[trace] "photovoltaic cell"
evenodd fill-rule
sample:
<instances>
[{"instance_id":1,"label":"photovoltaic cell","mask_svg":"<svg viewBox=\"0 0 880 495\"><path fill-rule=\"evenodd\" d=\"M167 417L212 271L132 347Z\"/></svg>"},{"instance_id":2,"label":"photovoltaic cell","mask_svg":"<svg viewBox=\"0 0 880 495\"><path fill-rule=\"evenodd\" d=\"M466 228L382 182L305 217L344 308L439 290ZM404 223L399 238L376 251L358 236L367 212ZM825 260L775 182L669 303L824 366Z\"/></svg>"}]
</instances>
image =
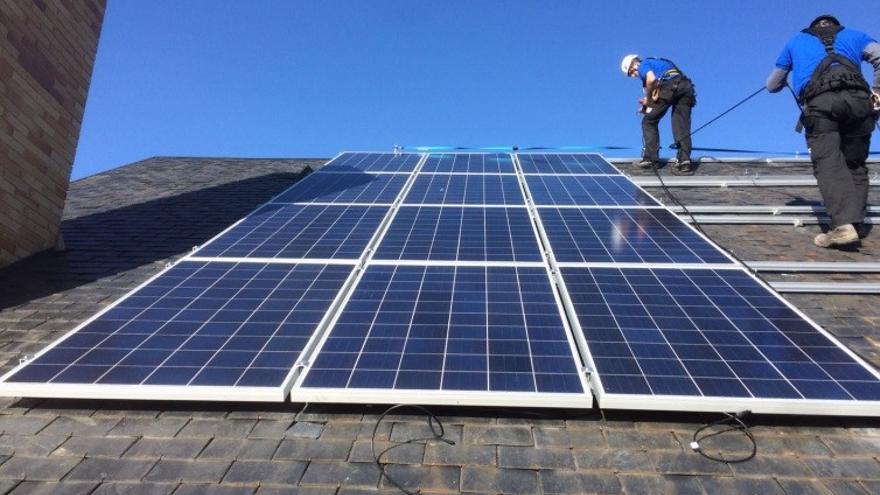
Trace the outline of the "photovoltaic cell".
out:
<instances>
[{"instance_id":1,"label":"photovoltaic cell","mask_svg":"<svg viewBox=\"0 0 880 495\"><path fill-rule=\"evenodd\" d=\"M341 203L392 204L402 189L408 177L406 174L333 173L318 172L310 175L277 197L272 201L278 203L309 203L314 202Z\"/></svg>"},{"instance_id":2,"label":"photovoltaic cell","mask_svg":"<svg viewBox=\"0 0 880 495\"><path fill-rule=\"evenodd\" d=\"M97 318L35 358L6 379L6 383L26 383L43 386L60 385L97 385L218 386L218 400L238 387L280 387L351 271L349 266L312 264L208 263L183 261ZM133 390L130 399L143 397L137 390Z\"/></svg>"},{"instance_id":3,"label":"photovoltaic cell","mask_svg":"<svg viewBox=\"0 0 880 495\"><path fill-rule=\"evenodd\" d=\"M542 261L536 236L527 209L495 207L488 208L472 207L425 207L403 206L398 211L376 252L374 259L383 260L524 261Z\"/></svg>"},{"instance_id":4,"label":"photovoltaic cell","mask_svg":"<svg viewBox=\"0 0 880 495\"><path fill-rule=\"evenodd\" d=\"M544 154L535 153L531 154L517 154L524 174L603 174L620 175L619 171L598 154Z\"/></svg>"},{"instance_id":5,"label":"photovoltaic cell","mask_svg":"<svg viewBox=\"0 0 880 495\"><path fill-rule=\"evenodd\" d=\"M659 203L637 187L634 183L624 176L605 176L527 175L526 179L533 199L536 205L624 206L655 206Z\"/></svg>"},{"instance_id":6,"label":"photovoltaic cell","mask_svg":"<svg viewBox=\"0 0 880 495\"><path fill-rule=\"evenodd\" d=\"M538 211L557 262L671 263L733 263L732 261L673 214L664 209L576 208L540 208Z\"/></svg>"},{"instance_id":7,"label":"photovoltaic cell","mask_svg":"<svg viewBox=\"0 0 880 495\"><path fill-rule=\"evenodd\" d=\"M200 249L195 255L205 257L298 258L320 258L359 259L390 208L381 206L317 205L302 205L271 203L246 217L243 221L221 236Z\"/></svg>"},{"instance_id":8,"label":"photovoltaic cell","mask_svg":"<svg viewBox=\"0 0 880 495\"><path fill-rule=\"evenodd\" d=\"M562 275L570 295L605 394L632 394L652 396L683 396L774 399L829 399L845 401L880 401L880 379L743 270L563 268Z\"/></svg>"},{"instance_id":9,"label":"photovoltaic cell","mask_svg":"<svg viewBox=\"0 0 880 495\"><path fill-rule=\"evenodd\" d=\"M342 154L320 169L321 171L344 172L398 172L407 173L413 171L421 158L421 154L407 153L352 153L348 152Z\"/></svg>"},{"instance_id":10,"label":"photovoltaic cell","mask_svg":"<svg viewBox=\"0 0 880 495\"><path fill-rule=\"evenodd\" d=\"M545 268L409 266L374 266L369 267L317 355L300 388L484 391L583 393L576 363Z\"/></svg>"},{"instance_id":11,"label":"photovoltaic cell","mask_svg":"<svg viewBox=\"0 0 880 495\"><path fill-rule=\"evenodd\" d=\"M444 173L448 172L459 173L515 173L512 159L509 154L477 154L455 153L430 154L421 171L431 173L439 172Z\"/></svg>"},{"instance_id":12,"label":"photovoltaic cell","mask_svg":"<svg viewBox=\"0 0 880 495\"><path fill-rule=\"evenodd\" d=\"M480 175L458 174L419 174L404 201L405 204L457 204L480 205L525 205L517 177L513 175Z\"/></svg>"}]
</instances>

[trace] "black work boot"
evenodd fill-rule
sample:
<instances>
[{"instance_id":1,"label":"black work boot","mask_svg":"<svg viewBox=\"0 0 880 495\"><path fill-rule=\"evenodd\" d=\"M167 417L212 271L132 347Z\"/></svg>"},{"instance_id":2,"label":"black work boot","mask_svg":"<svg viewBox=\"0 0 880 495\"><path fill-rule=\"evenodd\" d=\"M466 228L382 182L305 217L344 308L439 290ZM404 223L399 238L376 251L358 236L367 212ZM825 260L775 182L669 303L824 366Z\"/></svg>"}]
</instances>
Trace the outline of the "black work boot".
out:
<instances>
[{"instance_id":1,"label":"black work boot","mask_svg":"<svg viewBox=\"0 0 880 495\"><path fill-rule=\"evenodd\" d=\"M694 174L694 170L692 164L693 163L689 160L678 162L672 172L676 175L687 175L689 176Z\"/></svg>"}]
</instances>

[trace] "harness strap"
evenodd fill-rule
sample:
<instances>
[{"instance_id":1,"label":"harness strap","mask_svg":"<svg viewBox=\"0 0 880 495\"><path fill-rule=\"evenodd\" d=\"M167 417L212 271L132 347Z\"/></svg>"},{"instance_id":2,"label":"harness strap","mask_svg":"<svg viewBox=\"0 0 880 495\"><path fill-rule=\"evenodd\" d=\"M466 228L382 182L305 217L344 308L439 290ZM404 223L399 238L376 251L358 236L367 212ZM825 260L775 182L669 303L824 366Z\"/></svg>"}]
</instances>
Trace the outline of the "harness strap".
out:
<instances>
[{"instance_id":1,"label":"harness strap","mask_svg":"<svg viewBox=\"0 0 880 495\"><path fill-rule=\"evenodd\" d=\"M844 29L842 26L813 27L802 31L819 39L823 45L826 55L815 69L808 82L803 88L799 99L802 104L819 94L832 90L843 89L869 89L867 83L861 73L859 66L851 60L835 51L834 44L838 33ZM826 75L830 68L838 65L844 67L845 71Z\"/></svg>"}]
</instances>

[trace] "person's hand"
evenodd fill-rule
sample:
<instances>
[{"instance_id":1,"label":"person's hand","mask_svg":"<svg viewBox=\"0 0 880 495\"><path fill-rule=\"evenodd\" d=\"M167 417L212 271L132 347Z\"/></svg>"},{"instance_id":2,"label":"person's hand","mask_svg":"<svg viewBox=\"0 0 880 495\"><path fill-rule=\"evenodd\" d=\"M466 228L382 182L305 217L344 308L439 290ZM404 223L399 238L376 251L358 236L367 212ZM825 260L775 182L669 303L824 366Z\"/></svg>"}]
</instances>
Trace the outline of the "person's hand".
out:
<instances>
[{"instance_id":1,"label":"person's hand","mask_svg":"<svg viewBox=\"0 0 880 495\"><path fill-rule=\"evenodd\" d=\"M875 111L880 111L880 93L876 92L872 92L872 101L873 107Z\"/></svg>"},{"instance_id":2,"label":"person's hand","mask_svg":"<svg viewBox=\"0 0 880 495\"><path fill-rule=\"evenodd\" d=\"M646 97L643 97L638 100L638 101L641 106L646 106L648 101Z\"/></svg>"}]
</instances>

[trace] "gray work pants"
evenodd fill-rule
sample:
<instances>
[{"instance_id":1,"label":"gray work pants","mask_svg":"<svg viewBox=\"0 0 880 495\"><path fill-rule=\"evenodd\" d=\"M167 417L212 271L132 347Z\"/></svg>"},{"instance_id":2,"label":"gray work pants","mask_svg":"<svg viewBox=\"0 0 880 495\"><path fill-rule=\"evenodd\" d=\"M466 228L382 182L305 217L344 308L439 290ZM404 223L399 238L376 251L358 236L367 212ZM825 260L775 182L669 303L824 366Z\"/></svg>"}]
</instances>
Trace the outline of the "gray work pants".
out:
<instances>
[{"instance_id":1,"label":"gray work pants","mask_svg":"<svg viewBox=\"0 0 880 495\"><path fill-rule=\"evenodd\" d=\"M660 141L658 126L660 121L666 114L668 110L672 107L672 129L675 142L679 144L677 159L681 162L690 160L692 144L690 136L691 120L691 111L696 103L695 89L691 81L682 75L674 79L661 82L657 101L649 102L648 107L650 111L645 114L642 120L643 141L644 145L643 154L643 160L658 162Z\"/></svg>"},{"instance_id":2,"label":"gray work pants","mask_svg":"<svg viewBox=\"0 0 880 495\"><path fill-rule=\"evenodd\" d=\"M869 154L870 140L875 122L871 107L870 96L866 91L848 89L823 93L812 98L805 107L801 118L806 131L807 143L810 149L814 172L823 200L832 220L832 228L847 224L857 224L863 222L869 187L868 171L865 163Z\"/></svg>"}]
</instances>

